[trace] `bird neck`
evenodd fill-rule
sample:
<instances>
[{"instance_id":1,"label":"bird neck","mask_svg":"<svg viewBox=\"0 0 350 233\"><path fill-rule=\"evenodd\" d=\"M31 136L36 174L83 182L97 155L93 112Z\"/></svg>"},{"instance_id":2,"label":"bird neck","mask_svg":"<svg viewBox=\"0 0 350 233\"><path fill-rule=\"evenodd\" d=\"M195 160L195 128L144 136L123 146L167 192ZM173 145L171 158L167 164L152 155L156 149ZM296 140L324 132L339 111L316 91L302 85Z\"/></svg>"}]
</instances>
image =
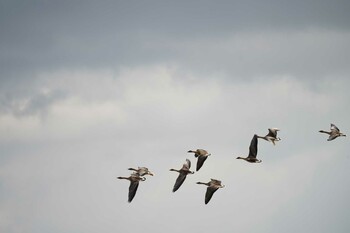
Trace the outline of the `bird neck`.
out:
<instances>
[{"instance_id":1,"label":"bird neck","mask_svg":"<svg viewBox=\"0 0 350 233\"><path fill-rule=\"evenodd\" d=\"M197 182L197 184L207 185L208 187L208 183L201 182Z\"/></svg>"},{"instance_id":2,"label":"bird neck","mask_svg":"<svg viewBox=\"0 0 350 233\"><path fill-rule=\"evenodd\" d=\"M318 131L321 133L325 133L330 135L332 133L322 130Z\"/></svg>"}]
</instances>

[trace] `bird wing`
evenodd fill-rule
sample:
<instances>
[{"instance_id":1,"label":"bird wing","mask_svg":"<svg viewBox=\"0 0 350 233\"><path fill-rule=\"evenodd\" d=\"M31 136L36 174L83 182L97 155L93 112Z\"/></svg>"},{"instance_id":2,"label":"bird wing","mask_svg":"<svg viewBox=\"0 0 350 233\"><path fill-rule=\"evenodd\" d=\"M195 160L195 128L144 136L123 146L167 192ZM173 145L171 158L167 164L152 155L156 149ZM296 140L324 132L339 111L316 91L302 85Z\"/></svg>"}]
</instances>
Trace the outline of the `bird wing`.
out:
<instances>
[{"instance_id":1,"label":"bird wing","mask_svg":"<svg viewBox=\"0 0 350 233\"><path fill-rule=\"evenodd\" d=\"M128 202L131 202L133 199L135 195L139 185L139 181L131 181L129 188L128 198Z\"/></svg>"},{"instance_id":2,"label":"bird wing","mask_svg":"<svg viewBox=\"0 0 350 233\"><path fill-rule=\"evenodd\" d=\"M207 189L205 196L205 204L207 204L211 199L213 195L217 190L218 189L217 187L209 186Z\"/></svg>"},{"instance_id":3,"label":"bird wing","mask_svg":"<svg viewBox=\"0 0 350 233\"><path fill-rule=\"evenodd\" d=\"M212 179L211 180L211 181L213 184L221 186L221 181L220 180Z\"/></svg>"},{"instance_id":4,"label":"bird wing","mask_svg":"<svg viewBox=\"0 0 350 233\"><path fill-rule=\"evenodd\" d=\"M198 158L197 162L196 171L198 171L202 166L207 158L207 156L202 155L201 154Z\"/></svg>"},{"instance_id":5,"label":"bird wing","mask_svg":"<svg viewBox=\"0 0 350 233\"><path fill-rule=\"evenodd\" d=\"M335 125L333 124L332 123L330 128L332 132L335 131L339 132L340 131L338 127Z\"/></svg>"},{"instance_id":6,"label":"bird wing","mask_svg":"<svg viewBox=\"0 0 350 233\"><path fill-rule=\"evenodd\" d=\"M335 131L331 131L331 132L328 139L326 140L330 141L333 140L339 136L339 134Z\"/></svg>"},{"instance_id":7,"label":"bird wing","mask_svg":"<svg viewBox=\"0 0 350 233\"><path fill-rule=\"evenodd\" d=\"M185 169L189 170L191 166L191 161L188 159L186 159L186 163L184 164L183 165L183 169Z\"/></svg>"},{"instance_id":8,"label":"bird wing","mask_svg":"<svg viewBox=\"0 0 350 233\"><path fill-rule=\"evenodd\" d=\"M257 135L255 134L252 139L251 142L249 149L249 153L248 157L256 158L257 157L258 147L257 149L258 142Z\"/></svg>"},{"instance_id":9,"label":"bird wing","mask_svg":"<svg viewBox=\"0 0 350 233\"><path fill-rule=\"evenodd\" d=\"M147 173L148 169L144 167L139 167L137 173L141 176L143 176Z\"/></svg>"},{"instance_id":10,"label":"bird wing","mask_svg":"<svg viewBox=\"0 0 350 233\"><path fill-rule=\"evenodd\" d=\"M278 129L274 128L269 128L268 131L269 129L269 133L265 136L270 136L276 138L277 137L277 133Z\"/></svg>"},{"instance_id":11,"label":"bird wing","mask_svg":"<svg viewBox=\"0 0 350 233\"><path fill-rule=\"evenodd\" d=\"M203 149L202 149L197 149L197 151L199 154L200 155L205 155L209 153L205 150Z\"/></svg>"},{"instance_id":12,"label":"bird wing","mask_svg":"<svg viewBox=\"0 0 350 233\"><path fill-rule=\"evenodd\" d=\"M173 192L177 191L183 183L184 182L186 178L186 174L180 173L177 179L176 180L175 184L173 188Z\"/></svg>"}]
</instances>

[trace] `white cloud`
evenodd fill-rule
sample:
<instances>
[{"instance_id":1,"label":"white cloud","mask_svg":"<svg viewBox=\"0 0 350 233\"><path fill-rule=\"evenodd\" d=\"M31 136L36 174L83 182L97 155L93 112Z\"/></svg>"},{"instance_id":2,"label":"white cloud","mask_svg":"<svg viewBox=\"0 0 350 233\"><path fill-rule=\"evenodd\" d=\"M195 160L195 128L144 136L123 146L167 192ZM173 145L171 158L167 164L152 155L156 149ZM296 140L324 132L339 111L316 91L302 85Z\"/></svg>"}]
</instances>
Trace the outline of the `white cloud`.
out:
<instances>
[{"instance_id":1,"label":"white cloud","mask_svg":"<svg viewBox=\"0 0 350 233\"><path fill-rule=\"evenodd\" d=\"M16 156L5 159L1 169L1 178L10 198L6 205L2 204L0 213L6 213L1 228L15 232L21 231L13 228L13 223L19 221L22 228L36 231L41 227L46 229L108 232L118 228L128 232L129 218L137 214L142 216L134 230L145 228L154 232L173 231L180 230L180 226L172 221L181 213L185 223L194 228L194 233L206 229L216 229L218 224L224 226L231 224L237 230L254 232L257 226L267 227L273 217L283 208L299 201L307 189L317 179L317 172L329 162L341 149L334 150L334 146L343 144L329 144L317 131L327 117L332 117L333 110L341 111L347 95L333 95L343 86L343 82L336 83L326 92L311 88L300 80L290 76L276 77L272 79L259 78L249 83L204 78L189 74L177 67L158 66L125 69L117 73L109 72L59 72L42 76L43 86L37 90L62 91L67 93L65 97L48 105L45 117L35 115L21 116L2 114L0 123L2 144L18 142L31 148L28 152L20 149L9 151ZM179 192L170 192L178 174L169 172L169 168L180 168L186 158L190 158L195 168L195 159L185 151L201 147L208 149L212 154L201 170L188 178ZM250 164L234 159L239 155L247 155L249 143L254 133L265 134L268 127L280 127L282 140L275 147L265 141L259 141L259 157L263 160L263 164ZM140 185L137 195L131 204L126 203L128 183L116 180L116 176L128 175L127 167L146 165L157 174ZM226 187L215 194L210 204L205 207L203 203L205 187L195 185L195 181L206 181L212 178L221 179ZM158 217L163 225L156 226L149 223ZM248 216L256 215L253 226ZM231 232L231 228L224 227L222 232ZM216 216L214 223L211 216ZM215 211L208 215L208 211Z\"/></svg>"}]
</instances>

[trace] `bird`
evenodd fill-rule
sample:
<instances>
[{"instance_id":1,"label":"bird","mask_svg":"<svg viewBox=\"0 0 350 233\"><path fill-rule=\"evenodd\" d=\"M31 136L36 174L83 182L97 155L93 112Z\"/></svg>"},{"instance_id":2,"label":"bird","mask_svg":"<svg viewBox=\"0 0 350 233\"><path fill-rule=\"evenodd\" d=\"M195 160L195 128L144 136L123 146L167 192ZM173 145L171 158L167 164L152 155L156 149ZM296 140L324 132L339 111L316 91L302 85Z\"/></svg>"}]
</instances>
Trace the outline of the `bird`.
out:
<instances>
[{"instance_id":1,"label":"bird","mask_svg":"<svg viewBox=\"0 0 350 233\"><path fill-rule=\"evenodd\" d=\"M212 180L206 183L202 182L198 182L195 184L202 184L208 186L207 189L205 196L205 204L209 204L208 203L211 199L214 193L220 188L224 188L225 186L226 185L222 185L220 180L212 179L210 179Z\"/></svg>"},{"instance_id":2,"label":"bird","mask_svg":"<svg viewBox=\"0 0 350 233\"><path fill-rule=\"evenodd\" d=\"M196 171L200 171L199 170L203 165L205 161L211 154L206 151L207 150L201 149L196 149L198 150L193 151L195 150L189 150L188 153L194 153L194 156L199 159L197 161Z\"/></svg>"},{"instance_id":3,"label":"bird","mask_svg":"<svg viewBox=\"0 0 350 233\"><path fill-rule=\"evenodd\" d=\"M275 145L275 141L279 141L282 140L278 137L277 136L277 132L280 131L278 128L270 128L268 129L269 133L267 135L263 136L257 136L257 137L273 143L273 145Z\"/></svg>"},{"instance_id":4,"label":"bird","mask_svg":"<svg viewBox=\"0 0 350 233\"><path fill-rule=\"evenodd\" d=\"M263 161L256 158L257 157L258 147L257 149L258 143L258 137L255 133L251 141L249 148L249 153L248 157L244 158L245 157L237 157L237 159L242 159L248 162L253 163L260 163Z\"/></svg>"},{"instance_id":5,"label":"bird","mask_svg":"<svg viewBox=\"0 0 350 233\"><path fill-rule=\"evenodd\" d=\"M191 166L191 163L189 159L186 159L186 163L184 163L182 168L179 170L174 169L170 169L170 171L175 171L179 173L178 178L177 178L172 191L174 192L178 190L185 180L188 174L194 174L194 172L189 170Z\"/></svg>"},{"instance_id":6,"label":"bird","mask_svg":"<svg viewBox=\"0 0 350 233\"><path fill-rule=\"evenodd\" d=\"M145 177L141 177L139 174L134 172L128 177L117 177L117 179L125 179L130 181L130 183L128 195L128 201L130 204L135 195L139 185L139 181L145 181L146 179Z\"/></svg>"},{"instance_id":7,"label":"bird","mask_svg":"<svg viewBox=\"0 0 350 233\"><path fill-rule=\"evenodd\" d=\"M134 171L140 175L141 176L149 175L151 176L155 175L146 167L138 167L138 169L132 168L128 168L128 170L130 170Z\"/></svg>"},{"instance_id":8,"label":"bird","mask_svg":"<svg viewBox=\"0 0 350 233\"><path fill-rule=\"evenodd\" d=\"M340 136L342 136L346 137L346 135L340 132L339 128L335 125L331 123L330 129L329 133L328 131L320 130L318 131L321 133L325 133L329 135L329 139L328 137L327 141L331 141Z\"/></svg>"}]
</instances>

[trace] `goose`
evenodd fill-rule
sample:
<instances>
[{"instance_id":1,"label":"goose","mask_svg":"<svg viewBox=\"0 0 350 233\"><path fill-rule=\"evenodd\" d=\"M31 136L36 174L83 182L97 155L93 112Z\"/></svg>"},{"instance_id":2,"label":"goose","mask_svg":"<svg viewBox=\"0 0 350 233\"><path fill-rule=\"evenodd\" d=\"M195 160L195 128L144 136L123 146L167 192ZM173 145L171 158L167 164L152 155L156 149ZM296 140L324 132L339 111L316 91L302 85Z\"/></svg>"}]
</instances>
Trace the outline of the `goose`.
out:
<instances>
[{"instance_id":1,"label":"goose","mask_svg":"<svg viewBox=\"0 0 350 233\"><path fill-rule=\"evenodd\" d=\"M198 150L193 151L195 150L189 150L188 153L194 153L194 156L199 159L197 161L196 171L200 171L199 170L203 165L205 161L211 154L209 154L206 150L202 149L196 149Z\"/></svg>"},{"instance_id":2,"label":"goose","mask_svg":"<svg viewBox=\"0 0 350 233\"><path fill-rule=\"evenodd\" d=\"M128 177L117 177L117 179L125 179L130 181L130 183L128 195L128 202L130 203L133 199L135 195L139 185L139 181L145 181L146 179L145 177L141 177L138 173L133 173Z\"/></svg>"},{"instance_id":3,"label":"goose","mask_svg":"<svg viewBox=\"0 0 350 233\"><path fill-rule=\"evenodd\" d=\"M248 157L244 158L245 157L237 157L237 159L242 159L248 162L253 163L260 163L263 161L256 158L257 157L258 147L257 149L258 143L258 137L255 133L251 141L249 148L249 153Z\"/></svg>"},{"instance_id":4,"label":"goose","mask_svg":"<svg viewBox=\"0 0 350 233\"><path fill-rule=\"evenodd\" d=\"M222 185L220 180L212 179L210 179L212 180L206 183L202 182L198 182L195 184L202 184L208 186L207 189L205 196L205 204L207 204L211 199L214 193L220 188L226 187L224 186L226 185Z\"/></svg>"},{"instance_id":5,"label":"goose","mask_svg":"<svg viewBox=\"0 0 350 233\"><path fill-rule=\"evenodd\" d=\"M261 136L257 136L257 137L273 143L273 145L275 145L275 141L279 141L282 140L278 137L277 136L277 132L280 131L278 128L270 128L268 129L269 133L263 137Z\"/></svg>"},{"instance_id":6,"label":"goose","mask_svg":"<svg viewBox=\"0 0 350 233\"><path fill-rule=\"evenodd\" d=\"M178 190L185 180L188 174L194 174L194 172L189 170L191 166L191 163L189 159L186 159L186 163L184 163L182 168L179 170L174 169L170 169L170 171L175 171L179 173L178 178L177 178L174 186L172 191L174 192Z\"/></svg>"},{"instance_id":7,"label":"goose","mask_svg":"<svg viewBox=\"0 0 350 233\"><path fill-rule=\"evenodd\" d=\"M346 137L346 135L340 132L339 128L335 125L331 123L330 129L329 133L328 131L320 130L319 131L319 132L328 134L329 135L329 139L328 137L327 141L335 140L334 139L340 136L342 136Z\"/></svg>"},{"instance_id":8,"label":"goose","mask_svg":"<svg viewBox=\"0 0 350 233\"><path fill-rule=\"evenodd\" d=\"M151 176L155 175L146 167L138 167L138 169L132 168L128 168L128 170L130 170L134 171L140 175L141 176L149 175Z\"/></svg>"}]
</instances>

